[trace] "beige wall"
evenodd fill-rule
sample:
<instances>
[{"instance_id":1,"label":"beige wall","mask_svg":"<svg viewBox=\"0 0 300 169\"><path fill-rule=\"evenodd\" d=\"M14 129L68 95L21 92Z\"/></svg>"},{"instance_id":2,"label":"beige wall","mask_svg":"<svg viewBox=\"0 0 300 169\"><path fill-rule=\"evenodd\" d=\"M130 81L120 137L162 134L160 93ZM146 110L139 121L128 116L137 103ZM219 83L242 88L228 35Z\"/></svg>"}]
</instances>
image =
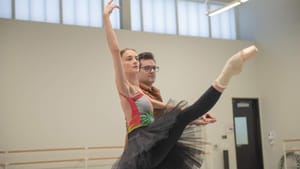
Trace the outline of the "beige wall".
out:
<instances>
[{"instance_id":1,"label":"beige wall","mask_svg":"<svg viewBox=\"0 0 300 169\"><path fill-rule=\"evenodd\" d=\"M300 90L299 92L300 80L299 75L300 69L299 65L300 61L299 49L300 45L300 0L290 0L286 1L278 0L252 0L240 8L240 14L241 38L255 41L261 49L260 56L260 60L257 65L259 70L257 81L259 86L262 120L264 129L263 140L265 144L264 149L264 161L266 169L273 169L278 168L279 160L282 154L282 139L300 138L300 128L299 126L300 112L298 107ZM270 145L268 141L267 136L270 131L275 131L276 137L274 145ZM300 148L300 144L298 141L298 145L291 145L295 148Z\"/></svg>"},{"instance_id":2,"label":"beige wall","mask_svg":"<svg viewBox=\"0 0 300 169\"><path fill-rule=\"evenodd\" d=\"M0 22L0 117L0 150L24 149L54 147L123 145L125 130L125 121L120 107L114 83L112 63L105 41L103 29L17 21L2 20ZM161 66L156 85L161 88L164 99L172 98L177 100L185 99L192 103L205 90L216 77L220 71L227 58L243 47L250 46L252 42L244 41L217 40L202 38L184 37L147 33L123 31L117 31L121 47L133 47L140 51L152 51L156 56L158 64ZM250 61L245 67L242 76L235 77L219 102L212 111L218 119L217 123L206 127L208 139L216 147L211 149L211 153L208 158L207 168L223 168L222 150L227 147L230 151L230 164L232 169L236 168L233 133L228 132L228 140L222 140L220 136L227 132L227 127L233 127L231 97L260 98L258 82L259 73L256 66L263 59L258 53L257 58Z\"/></svg>"},{"instance_id":3,"label":"beige wall","mask_svg":"<svg viewBox=\"0 0 300 169\"><path fill-rule=\"evenodd\" d=\"M101 29L2 20L0 22L0 150L73 146L114 145L119 145L123 144L124 128L124 122L113 81L113 75L111 62ZM221 136L232 123L231 97L258 97L260 101L264 158L265 169L276 169L281 155L281 140L289 138L300 138L298 123L299 116L298 101L300 81L298 77L299 68L300 20L300 0L252 0L238 8L240 15L240 35L242 39L247 39L256 43L260 50L258 57L249 63L240 77L234 78L233 82L213 111L218 119L218 123L207 127L207 135L212 144L218 145L209 156L208 168L222 168L222 157L221 150L225 147L230 149L230 168L235 169L234 146L233 136L230 132L228 140L222 140ZM153 51L157 56L158 63L161 67L157 81L157 86L161 88L164 98L186 99L192 102L206 88L218 73L227 57L237 50L250 44L250 42L217 40L199 38L183 37L124 31L118 31L121 47L134 47L140 51ZM272 130L276 132L277 137L273 146L268 144L267 133Z\"/></svg>"}]
</instances>

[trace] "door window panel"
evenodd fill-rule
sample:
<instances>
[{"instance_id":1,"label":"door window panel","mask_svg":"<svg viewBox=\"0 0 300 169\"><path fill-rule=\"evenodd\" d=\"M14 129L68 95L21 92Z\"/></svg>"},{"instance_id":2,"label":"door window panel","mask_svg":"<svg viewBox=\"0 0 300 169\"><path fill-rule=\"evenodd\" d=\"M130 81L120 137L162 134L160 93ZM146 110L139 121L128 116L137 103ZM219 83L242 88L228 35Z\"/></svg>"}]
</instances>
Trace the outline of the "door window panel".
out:
<instances>
[{"instance_id":1,"label":"door window panel","mask_svg":"<svg viewBox=\"0 0 300 169\"><path fill-rule=\"evenodd\" d=\"M238 146L243 145L248 145L248 134L247 130L248 132L247 125L247 118L245 117L235 117L235 123L236 139L236 143Z\"/></svg>"}]
</instances>

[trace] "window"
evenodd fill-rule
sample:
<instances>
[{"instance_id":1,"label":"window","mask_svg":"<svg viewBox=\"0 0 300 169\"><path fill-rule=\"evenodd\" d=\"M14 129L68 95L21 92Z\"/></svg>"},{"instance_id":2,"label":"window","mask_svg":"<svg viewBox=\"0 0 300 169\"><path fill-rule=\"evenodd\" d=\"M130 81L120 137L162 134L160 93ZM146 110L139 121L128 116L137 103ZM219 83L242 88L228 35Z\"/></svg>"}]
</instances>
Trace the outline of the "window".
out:
<instances>
[{"instance_id":1,"label":"window","mask_svg":"<svg viewBox=\"0 0 300 169\"><path fill-rule=\"evenodd\" d=\"M221 7L222 5L217 3L209 4L205 4L204 1L188 0L131 0L131 26L132 30L139 31L184 35L228 39L236 39L235 18L235 13L234 8L221 14L210 17L207 16L208 9L212 10Z\"/></svg>"},{"instance_id":2,"label":"window","mask_svg":"<svg viewBox=\"0 0 300 169\"><path fill-rule=\"evenodd\" d=\"M194 36L209 37L209 31L208 16L206 16L206 14L207 8L205 4L193 1L187 0L183 0L178 2L178 16L179 34L182 35L189 35Z\"/></svg>"},{"instance_id":3,"label":"window","mask_svg":"<svg viewBox=\"0 0 300 169\"><path fill-rule=\"evenodd\" d=\"M63 21L61 21L65 24L68 24L85 26L102 27L103 24L102 17L103 1L99 0L84 0L86 1L80 0L62 0L62 9L63 13L62 15ZM120 15L118 11L112 14L113 19L113 27L115 28L119 28L120 26L119 21ZM116 4L119 1L115 1ZM107 3L106 0L105 3Z\"/></svg>"},{"instance_id":4,"label":"window","mask_svg":"<svg viewBox=\"0 0 300 169\"><path fill-rule=\"evenodd\" d=\"M131 12L130 17L131 15L131 30L136 31L140 31L144 30L142 28L142 19L141 21L142 17L141 15L140 4L141 6L140 0L131 0L130 7L131 11L129 12Z\"/></svg>"},{"instance_id":5,"label":"window","mask_svg":"<svg viewBox=\"0 0 300 169\"><path fill-rule=\"evenodd\" d=\"M228 39L236 39L235 9L232 9L215 16L209 17L205 14L210 10L213 10L222 6L222 4L214 2L207 4L199 0L130 0L130 14L131 30L136 31L151 32L167 34L172 34L189 36L206 37ZM59 23L73 25L99 27L103 27L102 12L104 5L110 0L0 0L0 18L27 20L40 22ZM116 29L120 29L121 25L121 15L120 10L116 10L111 14L112 26ZM113 3L121 5L119 0L114 0ZM123 18L124 20L129 22L127 18ZM123 3L126 5L129 3Z\"/></svg>"},{"instance_id":6,"label":"window","mask_svg":"<svg viewBox=\"0 0 300 169\"><path fill-rule=\"evenodd\" d=\"M0 0L0 18L6 18L11 19L12 17L12 4L11 0Z\"/></svg>"},{"instance_id":7,"label":"window","mask_svg":"<svg viewBox=\"0 0 300 169\"><path fill-rule=\"evenodd\" d=\"M215 38L232 39L236 39L235 16L234 9L231 9L227 11L217 15L210 17L211 21L211 37ZM214 10L221 7L221 5L213 4L211 4L210 7L211 10Z\"/></svg>"},{"instance_id":8,"label":"window","mask_svg":"<svg viewBox=\"0 0 300 169\"><path fill-rule=\"evenodd\" d=\"M102 27L103 23L102 18L102 14L103 4L108 2L108 0L14 0L14 6L12 6L12 0L0 0L0 18L6 18L22 20L27 20L40 22L59 23L85 26ZM112 15L112 24L114 28L119 29L120 27L120 13L117 9ZM114 3L119 4L119 0L114 0ZM12 18L12 11L14 11L14 18Z\"/></svg>"},{"instance_id":9,"label":"window","mask_svg":"<svg viewBox=\"0 0 300 169\"><path fill-rule=\"evenodd\" d=\"M132 30L139 31L152 32L161 33L172 34L176 34L176 9L175 0L132 0L131 3L131 24Z\"/></svg>"},{"instance_id":10,"label":"window","mask_svg":"<svg viewBox=\"0 0 300 169\"><path fill-rule=\"evenodd\" d=\"M46 17L45 15L46 21L46 22L55 23L59 23L60 21L60 13L59 6L60 8L59 1L60 0L47 0L45 5L46 7L46 12L45 10Z\"/></svg>"},{"instance_id":11,"label":"window","mask_svg":"<svg viewBox=\"0 0 300 169\"><path fill-rule=\"evenodd\" d=\"M235 123L236 139L236 144L239 145L247 145L248 143L248 133L247 122L247 118L245 117L235 117Z\"/></svg>"},{"instance_id":12,"label":"window","mask_svg":"<svg viewBox=\"0 0 300 169\"><path fill-rule=\"evenodd\" d=\"M15 15L16 19L25 20L44 22L59 23L59 0L43 0L45 1L37 0L15 0Z\"/></svg>"}]
</instances>

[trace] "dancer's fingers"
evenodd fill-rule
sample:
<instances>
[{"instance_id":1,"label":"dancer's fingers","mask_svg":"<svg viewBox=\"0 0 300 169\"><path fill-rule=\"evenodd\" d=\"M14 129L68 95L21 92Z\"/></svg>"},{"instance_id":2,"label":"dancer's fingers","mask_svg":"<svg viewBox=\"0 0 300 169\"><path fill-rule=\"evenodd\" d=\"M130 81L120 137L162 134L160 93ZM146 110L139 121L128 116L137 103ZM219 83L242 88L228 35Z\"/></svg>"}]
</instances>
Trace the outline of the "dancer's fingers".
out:
<instances>
[{"instance_id":1,"label":"dancer's fingers","mask_svg":"<svg viewBox=\"0 0 300 169\"><path fill-rule=\"evenodd\" d=\"M113 1L114 0L111 0L106 4L110 5Z\"/></svg>"},{"instance_id":2,"label":"dancer's fingers","mask_svg":"<svg viewBox=\"0 0 300 169\"><path fill-rule=\"evenodd\" d=\"M115 4L112 4L113 0L111 0L106 4L108 5L112 5L112 8L120 8L120 6Z\"/></svg>"},{"instance_id":3,"label":"dancer's fingers","mask_svg":"<svg viewBox=\"0 0 300 169\"><path fill-rule=\"evenodd\" d=\"M105 9L104 8L104 13L109 14L111 14L114 8L120 8L120 6L115 4L112 4L112 1L114 0L110 0L107 5Z\"/></svg>"}]
</instances>

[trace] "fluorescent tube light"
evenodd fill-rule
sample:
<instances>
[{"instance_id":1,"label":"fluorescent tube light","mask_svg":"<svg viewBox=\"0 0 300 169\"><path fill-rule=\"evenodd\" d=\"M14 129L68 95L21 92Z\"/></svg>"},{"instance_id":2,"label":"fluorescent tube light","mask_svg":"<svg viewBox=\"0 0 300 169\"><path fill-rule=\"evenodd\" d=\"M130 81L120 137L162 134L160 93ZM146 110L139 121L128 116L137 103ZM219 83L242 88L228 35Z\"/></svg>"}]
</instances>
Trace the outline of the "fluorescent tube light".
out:
<instances>
[{"instance_id":1,"label":"fluorescent tube light","mask_svg":"<svg viewBox=\"0 0 300 169\"><path fill-rule=\"evenodd\" d=\"M220 13L230 9L239 5L242 3L249 1L247 0L235 0L233 1L227 5L225 6L215 10L207 13L208 16L212 16Z\"/></svg>"}]
</instances>

